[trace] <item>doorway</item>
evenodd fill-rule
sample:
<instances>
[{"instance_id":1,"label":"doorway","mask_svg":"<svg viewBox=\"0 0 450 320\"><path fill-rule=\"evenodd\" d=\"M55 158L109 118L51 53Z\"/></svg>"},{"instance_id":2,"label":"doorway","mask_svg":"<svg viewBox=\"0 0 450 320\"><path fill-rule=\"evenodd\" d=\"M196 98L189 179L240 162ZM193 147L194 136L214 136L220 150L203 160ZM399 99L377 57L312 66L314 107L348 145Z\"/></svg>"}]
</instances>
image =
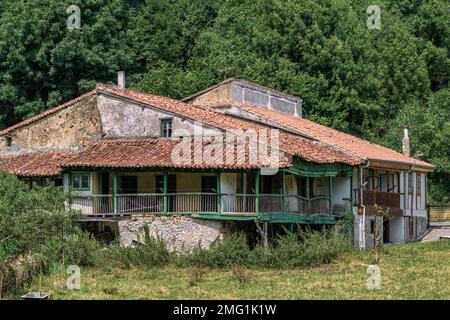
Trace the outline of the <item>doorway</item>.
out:
<instances>
[{"instance_id":1,"label":"doorway","mask_svg":"<svg viewBox=\"0 0 450 320\"><path fill-rule=\"evenodd\" d=\"M389 223L390 221L386 219L383 219L383 243L390 243L390 223Z\"/></svg>"},{"instance_id":2,"label":"doorway","mask_svg":"<svg viewBox=\"0 0 450 320\"><path fill-rule=\"evenodd\" d=\"M217 196L212 194L218 192L217 187L217 176L201 176L201 192L207 194L202 194L202 199L201 208L202 212L217 212Z\"/></svg>"},{"instance_id":3,"label":"doorway","mask_svg":"<svg viewBox=\"0 0 450 320\"><path fill-rule=\"evenodd\" d=\"M176 208L176 200L175 202L176 195L174 195L176 192L176 175L174 174L171 174L167 175L167 192L169 195L167 198L167 203L168 209L167 207L168 212L175 212ZM164 175L157 175L156 178L156 192L159 193L163 193L164 191Z\"/></svg>"}]
</instances>

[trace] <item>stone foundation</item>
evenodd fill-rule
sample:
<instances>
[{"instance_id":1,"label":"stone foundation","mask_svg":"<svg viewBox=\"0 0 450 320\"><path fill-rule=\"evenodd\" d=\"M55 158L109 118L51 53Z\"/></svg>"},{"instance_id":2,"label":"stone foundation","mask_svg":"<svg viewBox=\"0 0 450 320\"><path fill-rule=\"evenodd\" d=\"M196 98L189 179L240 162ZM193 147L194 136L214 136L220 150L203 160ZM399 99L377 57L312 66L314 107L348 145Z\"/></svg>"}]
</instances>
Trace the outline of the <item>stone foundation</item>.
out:
<instances>
[{"instance_id":1,"label":"stone foundation","mask_svg":"<svg viewBox=\"0 0 450 320\"><path fill-rule=\"evenodd\" d=\"M165 216L147 215L145 216L133 216L128 219L119 221L118 225L121 244L128 246L142 241L144 233L143 228L148 227L150 236L161 238L166 244L169 250L178 252L189 251L199 245L204 248L209 247L210 244L217 239L222 240L225 234L224 224L220 221L205 220L182 216Z\"/></svg>"}]
</instances>

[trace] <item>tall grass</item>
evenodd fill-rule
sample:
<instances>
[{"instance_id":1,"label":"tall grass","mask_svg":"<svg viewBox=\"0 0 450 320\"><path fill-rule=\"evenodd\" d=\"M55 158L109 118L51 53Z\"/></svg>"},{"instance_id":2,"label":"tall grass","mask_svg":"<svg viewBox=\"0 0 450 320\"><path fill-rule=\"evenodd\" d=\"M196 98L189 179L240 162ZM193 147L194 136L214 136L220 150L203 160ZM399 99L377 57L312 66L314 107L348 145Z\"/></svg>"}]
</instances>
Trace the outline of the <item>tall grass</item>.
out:
<instances>
[{"instance_id":1,"label":"tall grass","mask_svg":"<svg viewBox=\"0 0 450 320\"><path fill-rule=\"evenodd\" d=\"M196 247L190 252L181 254L168 251L162 239L158 238L152 238L147 235L144 242L134 247L127 247L117 244L111 245L107 249L99 251L96 263L99 267L117 267L127 269L134 267L160 267L172 264L178 267L185 267L202 270L206 268L226 268L231 269L236 267L269 268L281 269L311 267L329 263L336 259L342 254L352 250L351 239L348 235L325 230L320 231L305 230L277 237L270 248L265 248L261 245L257 245L251 250L244 234L235 234L223 241L216 241L208 248Z\"/></svg>"},{"instance_id":2,"label":"tall grass","mask_svg":"<svg viewBox=\"0 0 450 320\"><path fill-rule=\"evenodd\" d=\"M117 243L109 246L107 250L103 250L98 256L97 263L101 265L115 266L123 268L140 267L159 267L167 265L173 258L173 253L169 252L164 242L161 238L154 238L149 235L147 228L144 228L144 242L132 247L125 247Z\"/></svg>"},{"instance_id":3,"label":"tall grass","mask_svg":"<svg viewBox=\"0 0 450 320\"><path fill-rule=\"evenodd\" d=\"M254 248L250 249L243 234L234 235L222 242L214 242L209 249L198 247L191 252L183 255L175 256L177 266L219 268L230 268L236 266L263 268L296 268L316 266L329 263L336 259L342 254L352 250L351 239L347 234L339 234L333 231L317 231L307 230L296 233L289 233L276 239L272 247L268 248L258 245Z\"/></svg>"}]
</instances>

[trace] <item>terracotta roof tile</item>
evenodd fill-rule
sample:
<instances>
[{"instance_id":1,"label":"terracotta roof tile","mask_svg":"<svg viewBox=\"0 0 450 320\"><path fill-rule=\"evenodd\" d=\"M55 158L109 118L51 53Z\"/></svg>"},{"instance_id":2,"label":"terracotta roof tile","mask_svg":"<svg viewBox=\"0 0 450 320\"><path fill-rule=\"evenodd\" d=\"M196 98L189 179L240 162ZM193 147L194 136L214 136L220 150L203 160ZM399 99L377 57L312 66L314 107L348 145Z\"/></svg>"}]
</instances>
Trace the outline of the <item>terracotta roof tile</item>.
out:
<instances>
[{"instance_id":1,"label":"terracotta roof tile","mask_svg":"<svg viewBox=\"0 0 450 320\"><path fill-rule=\"evenodd\" d=\"M226 130L232 129L237 130L241 129L246 130L252 129L257 132L261 130L266 130L271 127L249 121L238 119L235 117L216 112L204 107L197 106L174 99L119 88L115 86L100 85L96 88L101 92L105 92L135 101L141 103L150 105L156 108L177 114L195 121L221 129ZM361 163L361 159L348 153L326 145L320 142L314 141L280 131L280 150L286 153L297 156L307 161L319 163L340 163L352 165L356 165Z\"/></svg>"},{"instance_id":2,"label":"terracotta roof tile","mask_svg":"<svg viewBox=\"0 0 450 320\"><path fill-rule=\"evenodd\" d=\"M213 169L248 169L264 167L273 167L275 163L269 159L260 159L256 158L256 161L249 157L249 153L257 152L248 147L245 152L238 152L236 143L223 141L216 141L212 136L205 139L195 138L184 138L184 145L179 144L183 139L175 139L163 138L155 139L145 138L104 140L90 146L84 151L74 158L67 161L62 164L63 167L85 167L108 168L155 168L159 167L168 168ZM202 151L206 154L209 146L214 147L218 152L222 151L222 156L215 157L214 153L209 157L202 157L201 153ZM292 165L291 159L283 154L280 155L279 167L288 167ZM178 153L172 150L177 146L186 146L185 150L189 150L189 154L184 159L182 152ZM195 147L198 143L202 148ZM171 156L173 151L175 156Z\"/></svg>"},{"instance_id":3,"label":"terracotta roof tile","mask_svg":"<svg viewBox=\"0 0 450 320\"><path fill-rule=\"evenodd\" d=\"M409 157L402 154L391 149L339 131L314 122L306 119L295 117L291 115L268 109L246 104L237 104L238 107L254 115L261 117L290 129L328 144L345 150L355 155L364 159L403 163L431 168L435 168L432 164Z\"/></svg>"},{"instance_id":4,"label":"terracotta roof tile","mask_svg":"<svg viewBox=\"0 0 450 320\"><path fill-rule=\"evenodd\" d=\"M188 119L223 130L228 130L232 129L237 130L254 130L257 132L265 131L271 127L264 125L249 121L236 118L236 117L216 112L204 107L197 106L174 99L149 94L102 84L98 84L96 89L53 109L47 111L17 124L0 132L0 135L8 134L17 129L30 124L70 106L94 94L99 93L109 94L131 100L138 103L146 104L158 109L181 116ZM323 143L319 141L315 141L291 134L284 131L280 131L279 136L280 142L279 149L286 154L297 156L307 161L318 163L340 163L352 165L356 165L361 163L361 159L358 157L334 147Z\"/></svg>"},{"instance_id":5,"label":"terracotta roof tile","mask_svg":"<svg viewBox=\"0 0 450 320\"><path fill-rule=\"evenodd\" d=\"M63 170L60 165L61 163L70 159L77 154L73 152L33 152L31 153L23 153L12 155L8 155L0 156L0 171L6 172L23 177L41 177L56 176L62 173Z\"/></svg>"}]
</instances>

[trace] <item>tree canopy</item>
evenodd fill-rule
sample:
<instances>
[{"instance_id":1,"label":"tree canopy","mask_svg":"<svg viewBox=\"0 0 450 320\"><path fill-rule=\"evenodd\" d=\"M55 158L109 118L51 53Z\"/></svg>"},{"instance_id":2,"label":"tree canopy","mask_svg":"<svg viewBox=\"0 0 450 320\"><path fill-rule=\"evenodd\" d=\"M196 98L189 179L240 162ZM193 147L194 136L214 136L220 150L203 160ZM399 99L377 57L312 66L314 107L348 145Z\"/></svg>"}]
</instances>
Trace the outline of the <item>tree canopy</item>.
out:
<instances>
[{"instance_id":1,"label":"tree canopy","mask_svg":"<svg viewBox=\"0 0 450 320\"><path fill-rule=\"evenodd\" d=\"M449 2L442 0L383 0L377 2L381 10L381 29L367 29L367 9L372 1L364 0L195 0L109 0L46 0L40 1L24 0L10 1L0 0L0 127L5 127L74 97L92 88L96 82L114 82L118 69L126 70L129 86L153 93L180 99L232 75L299 96L304 100L304 117L400 150L403 126L410 128L413 154L423 153L423 159L433 162L438 168L433 177L433 199L438 202L450 193L449 130L450 27ZM67 30L67 7L75 3L81 8L81 30Z\"/></svg>"}]
</instances>

